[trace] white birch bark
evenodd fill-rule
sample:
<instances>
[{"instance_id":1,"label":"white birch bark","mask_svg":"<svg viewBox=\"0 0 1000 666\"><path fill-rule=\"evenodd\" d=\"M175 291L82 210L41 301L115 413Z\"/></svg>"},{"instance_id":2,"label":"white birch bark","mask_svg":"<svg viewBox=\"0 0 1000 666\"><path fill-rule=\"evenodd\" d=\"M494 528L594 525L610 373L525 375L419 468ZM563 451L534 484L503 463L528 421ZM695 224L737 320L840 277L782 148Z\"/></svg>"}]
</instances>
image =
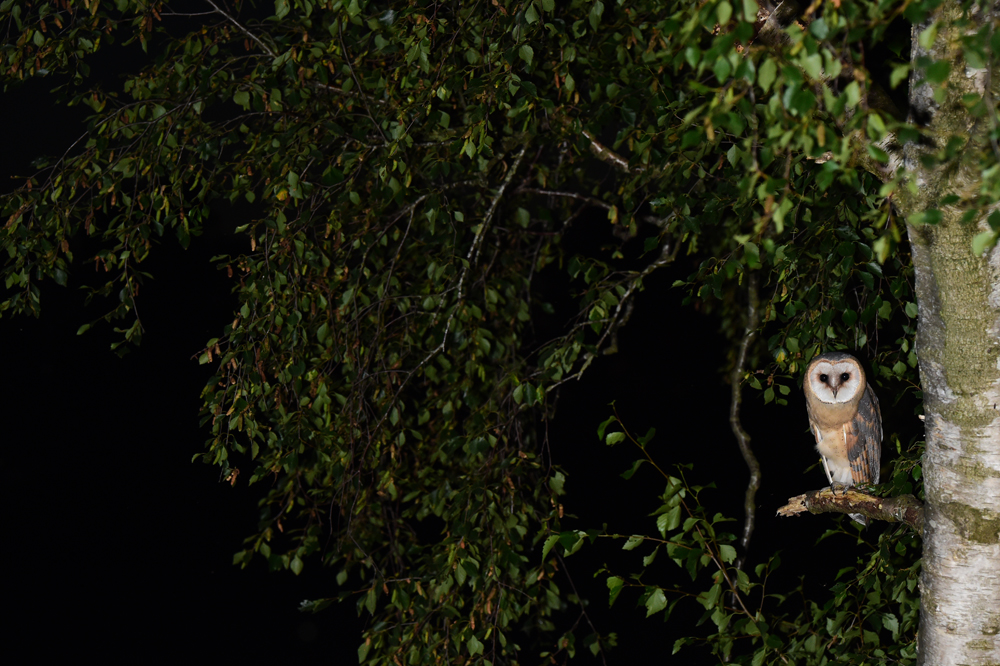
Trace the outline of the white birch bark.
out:
<instances>
[{"instance_id":1,"label":"white birch bark","mask_svg":"<svg viewBox=\"0 0 1000 666\"><path fill-rule=\"evenodd\" d=\"M980 258L972 255L971 239L987 227L984 220L962 223L960 209L942 206L943 218L937 225L909 226L919 310L917 347L926 418L926 450L923 466L926 500L918 663L935 666L1000 664L1000 388L1000 246ZM911 117L925 125L938 148L946 144L950 136L968 136L969 144L955 160L927 167L917 158L933 152L935 147L911 145L903 148L908 187L897 203L906 217L936 205L947 193L972 198L980 194L984 154L993 160L989 121L972 117L960 100L965 93L986 96L987 104L995 107L997 76L989 76L987 70L969 68L963 58L960 38L994 19L995 7L971 13L972 22L959 29L960 2L944 2L926 24L914 26L912 60L915 68L920 56L951 62L951 74L940 103L936 102L928 85L914 86L922 73L916 70L910 80ZM918 34L935 20L939 22L938 36L928 50L919 46Z\"/></svg>"}]
</instances>

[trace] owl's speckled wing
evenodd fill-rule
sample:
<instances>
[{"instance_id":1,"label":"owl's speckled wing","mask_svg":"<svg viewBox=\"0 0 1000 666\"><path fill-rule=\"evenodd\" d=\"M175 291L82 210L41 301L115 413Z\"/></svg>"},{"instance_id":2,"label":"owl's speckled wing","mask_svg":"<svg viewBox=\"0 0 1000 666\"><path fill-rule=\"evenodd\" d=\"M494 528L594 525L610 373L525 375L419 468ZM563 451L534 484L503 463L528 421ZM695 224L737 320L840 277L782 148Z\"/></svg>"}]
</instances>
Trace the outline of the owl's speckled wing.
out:
<instances>
[{"instance_id":1,"label":"owl's speckled wing","mask_svg":"<svg viewBox=\"0 0 1000 666\"><path fill-rule=\"evenodd\" d=\"M851 422L845 426L846 445L854 484L878 484L880 477L881 443L883 434L878 399L868 384L859 403L857 412Z\"/></svg>"}]
</instances>

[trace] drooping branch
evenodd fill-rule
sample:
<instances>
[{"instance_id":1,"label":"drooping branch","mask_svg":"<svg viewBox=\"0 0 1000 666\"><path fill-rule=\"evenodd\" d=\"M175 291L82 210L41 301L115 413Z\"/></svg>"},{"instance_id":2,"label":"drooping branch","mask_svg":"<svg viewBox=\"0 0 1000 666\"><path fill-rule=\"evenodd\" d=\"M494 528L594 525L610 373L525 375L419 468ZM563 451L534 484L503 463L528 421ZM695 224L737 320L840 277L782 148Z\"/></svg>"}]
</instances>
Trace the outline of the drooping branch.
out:
<instances>
[{"instance_id":1,"label":"drooping branch","mask_svg":"<svg viewBox=\"0 0 1000 666\"><path fill-rule=\"evenodd\" d=\"M744 526L741 538L741 552L735 563L736 569L741 569L747 555L749 544L755 525L756 504L755 497L760 485L760 465L750 445L750 437L743 428L740 416L742 382L750 347L755 337L758 320L758 287L756 274L751 272L748 277L747 288L748 297L745 332L740 344L736 361L731 374L731 391L730 426L739 446L742 455L750 471L750 478L746 489L744 506L745 512Z\"/></svg>"},{"instance_id":2,"label":"drooping branch","mask_svg":"<svg viewBox=\"0 0 1000 666\"><path fill-rule=\"evenodd\" d=\"M451 327L459 309L463 304L465 296L464 290L468 274L477 265L483 237L490 231L498 206L521 164L527 148L527 143L521 148L491 201L490 206L475 236L471 247L468 252L457 282L455 301L448 316L439 344L428 352L412 369L407 372L375 427L376 432L380 429L391 413L403 390L412 378L428 364L433 358L446 349ZM407 211L412 217L414 205L403 208L403 212L397 213L397 220Z\"/></svg>"},{"instance_id":3,"label":"drooping branch","mask_svg":"<svg viewBox=\"0 0 1000 666\"><path fill-rule=\"evenodd\" d=\"M814 514L823 513L859 513L870 518L890 522L901 522L913 528L918 534L923 535L924 517L924 506L914 495L904 495L886 498L879 497L851 488L841 491L828 488L814 490L789 499L788 504L778 509L777 515L786 517L796 515L807 511Z\"/></svg>"}]
</instances>

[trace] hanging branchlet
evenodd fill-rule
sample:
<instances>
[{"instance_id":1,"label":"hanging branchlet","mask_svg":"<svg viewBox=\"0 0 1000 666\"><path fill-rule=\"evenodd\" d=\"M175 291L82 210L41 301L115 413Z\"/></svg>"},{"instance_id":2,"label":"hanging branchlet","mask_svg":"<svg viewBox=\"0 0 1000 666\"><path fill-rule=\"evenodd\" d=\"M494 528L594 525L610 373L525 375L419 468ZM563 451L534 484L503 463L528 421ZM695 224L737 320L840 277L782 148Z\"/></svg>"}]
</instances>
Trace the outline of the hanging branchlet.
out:
<instances>
[{"instance_id":1,"label":"hanging branchlet","mask_svg":"<svg viewBox=\"0 0 1000 666\"><path fill-rule=\"evenodd\" d=\"M740 343L735 364L730 376L731 386L730 416L729 420L731 429L737 441L741 454L749 469L750 475L744 499L744 525L740 540L741 552L735 563L736 568L742 570L749 548L749 544L755 527L756 509L756 493L760 486L760 465L750 445L751 438L742 426L740 411L742 399L742 386L750 348L757 334L759 299L757 274L749 271L746 288L747 296L746 327Z\"/></svg>"}]
</instances>

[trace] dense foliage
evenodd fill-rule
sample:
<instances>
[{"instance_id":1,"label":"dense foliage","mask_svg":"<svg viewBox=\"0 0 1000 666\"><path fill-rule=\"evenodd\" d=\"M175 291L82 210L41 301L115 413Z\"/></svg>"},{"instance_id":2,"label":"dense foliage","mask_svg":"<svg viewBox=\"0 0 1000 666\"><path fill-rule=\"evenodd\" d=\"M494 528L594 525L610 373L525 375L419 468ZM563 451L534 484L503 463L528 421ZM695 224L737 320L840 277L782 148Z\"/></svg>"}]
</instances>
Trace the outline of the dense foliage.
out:
<instances>
[{"instance_id":1,"label":"dense foliage","mask_svg":"<svg viewBox=\"0 0 1000 666\"><path fill-rule=\"evenodd\" d=\"M63 155L36 163L37 171L3 201L4 315L39 312L43 282L69 283L77 266L97 262L109 279L90 288L113 303L106 320L122 320L118 350L141 338L142 262L169 235L185 246L218 220L220 205L246 210L244 254L217 258L234 279L240 309L200 357L218 370L204 392L205 424L212 434L204 456L234 482L267 482L259 528L234 559L245 565L257 557L294 572L321 560L372 619L358 653L369 663L484 660L511 663L573 653L576 638L552 616L580 601L559 587L558 558L581 545L582 535L560 529L564 475L545 456L541 429L562 384L615 344L646 276L687 252L703 263L684 285L694 303L719 314L735 348L743 334L748 274L758 275L762 339L743 381L781 403L810 357L829 348L860 350L881 380L915 387L913 276L890 203L893 190L868 174L886 155L860 139L918 135L872 99L876 78L892 89L908 76L908 31L889 27L917 19L935 3L817 2L787 24L783 43L758 43L758 3L720 1L395 3L310 1L169 3L4 1L0 6L5 33L0 66L6 86L45 76L69 104L90 107L87 134ZM732 585L750 598L757 581L728 567L736 555L684 477L669 473L659 529L667 551L695 577L706 565L716 576L701 601L718 630L712 650L761 663L776 654L815 664L833 654L908 659L915 629L914 537L900 531L884 537L857 578L846 580L831 601L768 620L755 608L726 604ZM569 279L577 313L549 340L532 323L552 313L535 282L553 271ZM568 228L590 208L606 212L609 233L600 252L570 255L561 245ZM901 609L866 612L844 607L851 586L869 593L871 608L891 597ZM90 67L103 52L137 63L118 79ZM669 608L662 586L640 584L650 613ZM891 485L896 493L920 473L905 456ZM609 640L590 628L580 640L597 653ZM865 52L880 48L879 72L866 70ZM613 601L626 582L617 573L609 579Z\"/></svg>"}]
</instances>

